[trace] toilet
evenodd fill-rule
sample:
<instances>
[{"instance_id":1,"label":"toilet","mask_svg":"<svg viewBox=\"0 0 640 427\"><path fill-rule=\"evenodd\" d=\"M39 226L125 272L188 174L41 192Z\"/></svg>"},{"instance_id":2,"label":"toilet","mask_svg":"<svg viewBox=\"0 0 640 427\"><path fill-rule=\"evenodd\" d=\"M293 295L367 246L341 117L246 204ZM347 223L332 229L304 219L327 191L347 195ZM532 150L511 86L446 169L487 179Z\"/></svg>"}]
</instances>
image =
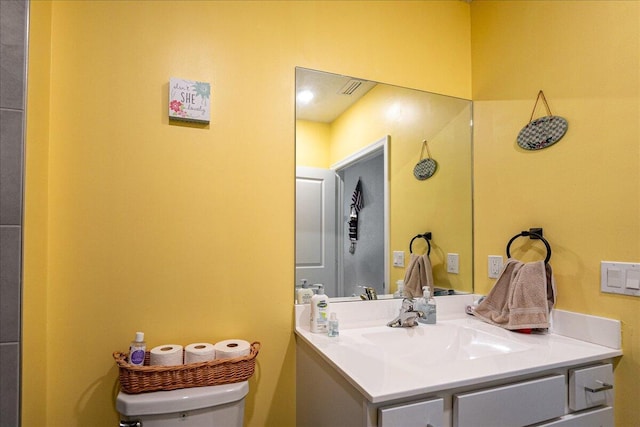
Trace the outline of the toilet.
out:
<instances>
[{"instance_id":1,"label":"toilet","mask_svg":"<svg viewBox=\"0 0 640 427\"><path fill-rule=\"evenodd\" d=\"M120 391L116 400L116 408L121 415L120 426L167 427L243 427L244 401L249 389L247 381L236 383L203 387L197 387L166 391L162 391L134 394L127 394Z\"/></svg>"}]
</instances>

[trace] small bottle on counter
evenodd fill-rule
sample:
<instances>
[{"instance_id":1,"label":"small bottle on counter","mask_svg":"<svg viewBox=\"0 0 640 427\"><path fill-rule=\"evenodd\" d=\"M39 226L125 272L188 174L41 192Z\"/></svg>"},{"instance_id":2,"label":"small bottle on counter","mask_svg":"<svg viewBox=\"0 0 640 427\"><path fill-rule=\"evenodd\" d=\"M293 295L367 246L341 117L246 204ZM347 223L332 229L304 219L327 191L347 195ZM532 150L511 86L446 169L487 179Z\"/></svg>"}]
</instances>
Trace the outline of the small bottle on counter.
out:
<instances>
[{"instance_id":1,"label":"small bottle on counter","mask_svg":"<svg viewBox=\"0 0 640 427\"><path fill-rule=\"evenodd\" d=\"M140 366L144 365L145 356L146 350L146 343L144 340L144 332L136 332L135 340L131 342L129 354L129 364Z\"/></svg>"},{"instance_id":2,"label":"small bottle on counter","mask_svg":"<svg viewBox=\"0 0 640 427\"><path fill-rule=\"evenodd\" d=\"M329 319L327 332L329 337L338 337L339 335L339 322L337 318L336 312L332 312Z\"/></svg>"}]
</instances>

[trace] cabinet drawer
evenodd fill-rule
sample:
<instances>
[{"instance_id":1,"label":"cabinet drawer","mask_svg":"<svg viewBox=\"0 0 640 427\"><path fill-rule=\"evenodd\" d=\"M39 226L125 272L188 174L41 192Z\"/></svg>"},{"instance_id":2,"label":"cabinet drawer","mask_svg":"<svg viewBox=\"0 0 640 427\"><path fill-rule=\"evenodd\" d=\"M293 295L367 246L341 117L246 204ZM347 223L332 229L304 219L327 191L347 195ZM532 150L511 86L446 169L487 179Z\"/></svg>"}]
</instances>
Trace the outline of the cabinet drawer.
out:
<instances>
[{"instance_id":1,"label":"cabinet drawer","mask_svg":"<svg viewBox=\"0 0 640 427\"><path fill-rule=\"evenodd\" d=\"M433 399L401 404L378 408L378 427L443 427L443 420L444 402L442 398L437 398Z\"/></svg>"},{"instance_id":2,"label":"cabinet drawer","mask_svg":"<svg viewBox=\"0 0 640 427\"><path fill-rule=\"evenodd\" d=\"M595 366L570 370L569 373L569 406L571 410L577 411L602 405L613 405L613 370L611 364L604 364Z\"/></svg>"},{"instance_id":3,"label":"cabinet drawer","mask_svg":"<svg viewBox=\"0 0 640 427\"><path fill-rule=\"evenodd\" d=\"M556 375L549 377L471 392L454 395L453 422L454 427L476 427L480 426L503 427L519 427L537 423L563 416L565 412L566 396L565 375Z\"/></svg>"},{"instance_id":4,"label":"cabinet drawer","mask_svg":"<svg viewBox=\"0 0 640 427\"><path fill-rule=\"evenodd\" d=\"M612 407L605 407L580 413L567 415L558 420L547 423L536 425L536 427L614 427L614 415Z\"/></svg>"}]
</instances>

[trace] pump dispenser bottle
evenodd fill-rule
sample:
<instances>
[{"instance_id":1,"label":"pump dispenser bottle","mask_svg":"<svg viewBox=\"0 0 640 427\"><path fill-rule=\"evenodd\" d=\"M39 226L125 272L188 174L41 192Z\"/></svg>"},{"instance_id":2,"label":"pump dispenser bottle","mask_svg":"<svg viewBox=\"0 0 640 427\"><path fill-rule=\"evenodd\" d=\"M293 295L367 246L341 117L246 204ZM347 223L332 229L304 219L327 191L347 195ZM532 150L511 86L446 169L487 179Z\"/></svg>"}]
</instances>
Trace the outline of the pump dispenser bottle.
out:
<instances>
[{"instance_id":1,"label":"pump dispenser bottle","mask_svg":"<svg viewBox=\"0 0 640 427\"><path fill-rule=\"evenodd\" d=\"M403 298L404 294L404 280L397 280L396 282L397 288L396 292L393 294L394 298Z\"/></svg>"},{"instance_id":2,"label":"pump dispenser bottle","mask_svg":"<svg viewBox=\"0 0 640 427\"><path fill-rule=\"evenodd\" d=\"M146 344L144 340L144 332L136 332L135 340L131 342L129 354L129 364L140 366L144 365L145 356L146 348Z\"/></svg>"},{"instance_id":3,"label":"pump dispenser bottle","mask_svg":"<svg viewBox=\"0 0 640 427\"><path fill-rule=\"evenodd\" d=\"M423 293L422 297L417 298L414 304L414 310L422 313L422 315L417 319L419 323L427 323L427 314L428 308L427 304L429 292L429 287L423 287L422 289Z\"/></svg>"},{"instance_id":4,"label":"pump dispenser bottle","mask_svg":"<svg viewBox=\"0 0 640 427\"><path fill-rule=\"evenodd\" d=\"M431 324L436 324L437 317L436 314L436 302L435 298L431 294L430 287L426 287L426 293L423 292L423 294L427 304L426 317L426 322L424 323Z\"/></svg>"},{"instance_id":5,"label":"pump dispenser bottle","mask_svg":"<svg viewBox=\"0 0 640 427\"><path fill-rule=\"evenodd\" d=\"M327 333L329 303L328 297L324 293L324 289L323 285L318 285L317 293L312 296L310 304L311 308L310 330L314 333Z\"/></svg>"},{"instance_id":6,"label":"pump dispenser bottle","mask_svg":"<svg viewBox=\"0 0 640 427\"><path fill-rule=\"evenodd\" d=\"M297 288L296 302L299 304L306 304L310 303L311 298L314 294L313 290L309 286L306 279L301 279L301 287Z\"/></svg>"}]
</instances>

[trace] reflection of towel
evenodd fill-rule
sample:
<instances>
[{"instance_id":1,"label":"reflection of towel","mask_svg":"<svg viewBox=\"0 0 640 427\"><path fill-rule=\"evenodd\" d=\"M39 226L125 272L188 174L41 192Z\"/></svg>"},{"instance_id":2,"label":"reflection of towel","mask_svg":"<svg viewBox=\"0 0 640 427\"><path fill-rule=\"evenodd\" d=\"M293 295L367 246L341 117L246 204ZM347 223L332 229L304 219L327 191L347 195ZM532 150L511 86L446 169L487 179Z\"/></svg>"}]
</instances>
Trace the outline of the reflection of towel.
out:
<instances>
[{"instance_id":1,"label":"reflection of towel","mask_svg":"<svg viewBox=\"0 0 640 427\"><path fill-rule=\"evenodd\" d=\"M356 213L357 213L362 209L363 205L362 188L362 184L360 178L357 183L353 194L352 195L352 202L351 207L355 209Z\"/></svg>"},{"instance_id":2,"label":"reflection of towel","mask_svg":"<svg viewBox=\"0 0 640 427\"><path fill-rule=\"evenodd\" d=\"M409 264L406 271L404 281L404 291L407 297L418 297L423 296L422 287L429 286L432 293L434 288L433 283L433 275L430 260L427 254L421 255L411 254Z\"/></svg>"},{"instance_id":3,"label":"reflection of towel","mask_svg":"<svg viewBox=\"0 0 640 427\"><path fill-rule=\"evenodd\" d=\"M511 330L549 328L549 314L555 302L555 285L551 266L541 261L526 264L514 259L508 259L497 281L487 296L477 307L474 314L487 322Z\"/></svg>"},{"instance_id":4,"label":"reflection of towel","mask_svg":"<svg viewBox=\"0 0 640 427\"><path fill-rule=\"evenodd\" d=\"M352 202L350 206L349 227L349 237L352 242L358 241L358 212L362 209L363 205L362 188L362 184L359 178L354 191L351 198ZM355 249L352 243L350 252Z\"/></svg>"}]
</instances>

